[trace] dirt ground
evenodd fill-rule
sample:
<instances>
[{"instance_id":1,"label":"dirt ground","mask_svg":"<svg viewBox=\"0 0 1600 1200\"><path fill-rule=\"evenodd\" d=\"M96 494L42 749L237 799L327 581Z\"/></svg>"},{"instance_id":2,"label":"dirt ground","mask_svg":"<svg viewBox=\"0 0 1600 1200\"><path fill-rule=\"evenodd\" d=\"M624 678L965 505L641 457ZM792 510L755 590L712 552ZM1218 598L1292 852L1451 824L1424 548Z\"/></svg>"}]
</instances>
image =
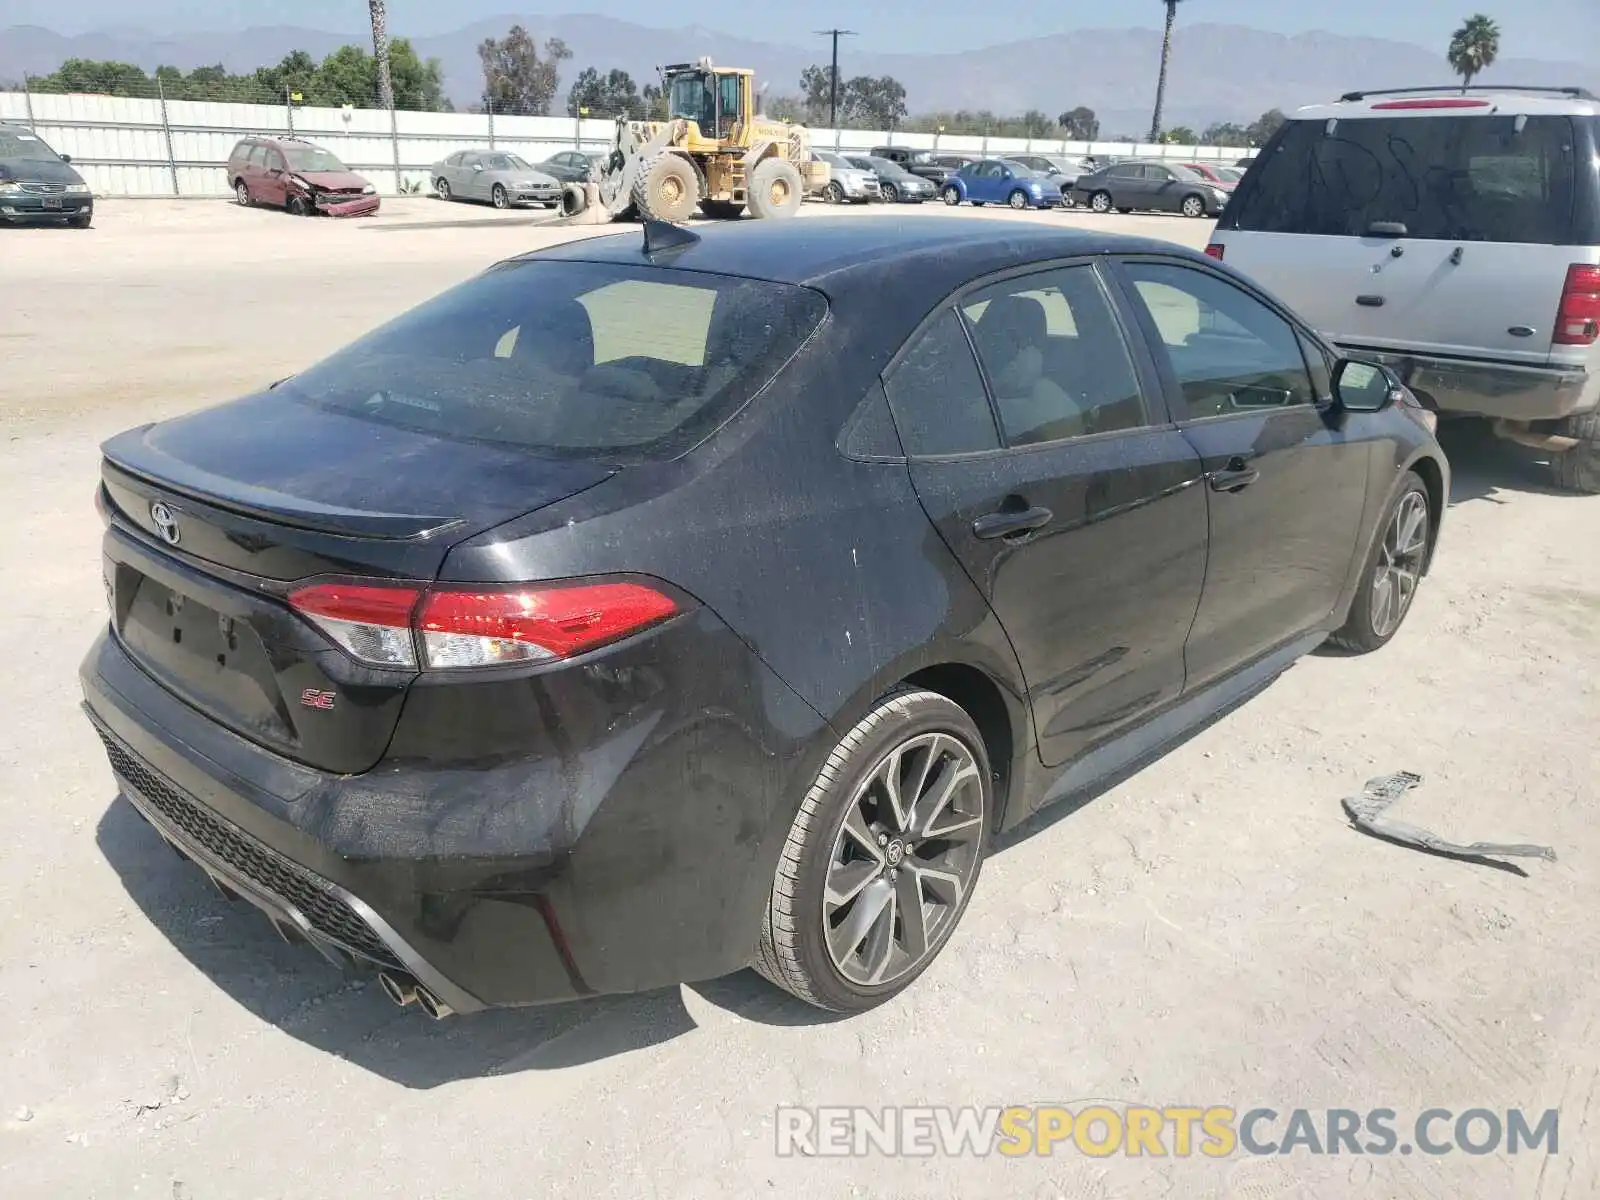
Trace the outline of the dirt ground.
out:
<instances>
[{"instance_id":1,"label":"dirt ground","mask_svg":"<svg viewBox=\"0 0 1600 1200\"><path fill-rule=\"evenodd\" d=\"M1507 1197L1576 1200L1600 1195L1600 821L1600 500L1552 493L1525 454L1459 434L1447 440L1458 476L1437 565L1397 642L1369 659L1315 656L1164 759L1085 805L1024 830L992 860L955 941L913 991L866 1017L827 1022L747 974L684 989L432 1024L278 939L252 909L226 904L118 801L96 740L77 710L76 665L104 616L92 495L97 441L118 429L261 386L496 259L567 235L521 217L418 200L393 202L374 222L301 221L218 203L104 202L93 230L0 230L0 361L4 366L0 549L10 600L0 612L0 794L7 819L0 855L0 1189L23 1198L619 1197L1071 1198ZM779 1158L773 1133L777 1105L1074 1104L1088 1099L1238 1108L1561 1109L1559 1154L1091 1158L1072 1150L1020 1159ZM1549 843L1561 857L1516 873L1421 855L1352 832L1338 803L1370 777L1404 768L1426 777L1402 813L1448 837ZM1201 245L1207 226L1178 219L978 212L970 220L1031 219L1129 229Z\"/></svg>"}]
</instances>

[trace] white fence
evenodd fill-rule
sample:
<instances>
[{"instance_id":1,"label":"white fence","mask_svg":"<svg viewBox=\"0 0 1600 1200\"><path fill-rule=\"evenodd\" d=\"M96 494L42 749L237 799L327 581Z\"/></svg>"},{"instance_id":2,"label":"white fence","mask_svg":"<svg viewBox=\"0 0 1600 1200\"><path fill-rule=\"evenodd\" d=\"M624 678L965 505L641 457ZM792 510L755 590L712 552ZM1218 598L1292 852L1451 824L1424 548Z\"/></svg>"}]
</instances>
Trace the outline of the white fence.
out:
<instances>
[{"instance_id":1,"label":"white fence","mask_svg":"<svg viewBox=\"0 0 1600 1200\"><path fill-rule=\"evenodd\" d=\"M221 197L232 193L224 165L238 137L250 133L293 133L322 144L387 194L399 193L404 185L430 187L429 166L459 149L499 148L535 161L563 149L601 150L608 145L614 125L608 120L300 107L14 92L0 92L0 120L27 123L58 152L68 155L98 195L136 197ZM821 129L812 131L814 146L856 153L889 144L973 154L1025 153L1162 157L1182 161L1235 161L1244 151L1213 147L1135 144Z\"/></svg>"}]
</instances>

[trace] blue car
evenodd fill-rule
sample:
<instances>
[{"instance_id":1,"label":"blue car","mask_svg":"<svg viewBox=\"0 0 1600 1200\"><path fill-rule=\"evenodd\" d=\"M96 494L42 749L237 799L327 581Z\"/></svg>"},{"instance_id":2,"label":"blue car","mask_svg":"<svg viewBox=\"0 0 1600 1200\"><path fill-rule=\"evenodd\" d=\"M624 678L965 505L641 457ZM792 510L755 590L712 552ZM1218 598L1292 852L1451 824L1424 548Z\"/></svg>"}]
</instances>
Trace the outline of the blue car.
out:
<instances>
[{"instance_id":1,"label":"blue car","mask_svg":"<svg viewBox=\"0 0 1600 1200\"><path fill-rule=\"evenodd\" d=\"M1004 159L984 159L967 164L948 179L941 189L941 197L946 205L953 207L967 201L979 207L989 203L1006 204L1015 209L1059 207L1064 202L1060 187L1049 178L1020 163Z\"/></svg>"}]
</instances>

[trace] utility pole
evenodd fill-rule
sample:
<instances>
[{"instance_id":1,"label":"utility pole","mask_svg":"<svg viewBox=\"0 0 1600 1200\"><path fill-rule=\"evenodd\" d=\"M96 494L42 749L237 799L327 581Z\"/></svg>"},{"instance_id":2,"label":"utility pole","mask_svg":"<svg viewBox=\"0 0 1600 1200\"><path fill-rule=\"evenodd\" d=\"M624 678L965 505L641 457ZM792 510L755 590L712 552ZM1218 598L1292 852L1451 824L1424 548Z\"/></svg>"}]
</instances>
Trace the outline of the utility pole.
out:
<instances>
[{"instance_id":1,"label":"utility pole","mask_svg":"<svg viewBox=\"0 0 1600 1200\"><path fill-rule=\"evenodd\" d=\"M830 127L838 130L837 118L839 79L838 57L839 39L843 36L857 36L856 31L834 28L828 30L816 31L817 35L830 37L832 42L832 55L830 85Z\"/></svg>"}]
</instances>

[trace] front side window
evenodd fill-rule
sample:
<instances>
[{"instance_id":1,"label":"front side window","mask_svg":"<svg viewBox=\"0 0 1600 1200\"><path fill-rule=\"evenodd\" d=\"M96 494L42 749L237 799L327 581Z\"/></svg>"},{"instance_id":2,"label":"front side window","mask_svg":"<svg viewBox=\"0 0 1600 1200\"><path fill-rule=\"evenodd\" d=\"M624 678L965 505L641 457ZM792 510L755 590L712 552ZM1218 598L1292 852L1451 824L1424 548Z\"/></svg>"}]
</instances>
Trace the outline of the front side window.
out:
<instances>
[{"instance_id":1,"label":"front side window","mask_svg":"<svg viewBox=\"0 0 1600 1200\"><path fill-rule=\"evenodd\" d=\"M1193 420L1315 403L1315 398L1297 330L1274 311L1228 281L1208 272L1155 263L1130 263L1125 267L1157 330L1182 393L1186 419Z\"/></svg>"},{"instance_id":2,"label":"front side window","mask_svg":"<svg viewBox=\"0 0 1600 1200\"><path fill-rule=\"evenodd\" d=\"M1014 278L984 289L962 304L1009 446L1025 446L1071 437L1134 429L1150 424L1137 377L1116 313L1093 267L1080 266Z\"/></svg>"},{"instance_id":3,"label":"front side window","mask_svg":"<svg viewBox=\"0 0 1600 1200\"><path fill-rule=\"evenodd\" d=\"M711 129L714 123L715 111L715 96L710 79L698 74L675 77L670 85L669 100L669 115L674 118L681 118L695 122L704 131Z\"/></svg>"},{"instance_id":4,"label":"front side window","mask_svg":"<svg viewBox=\"0 0 1600 1200\"><path fill-rule=\"evenodd\" d=\"M440 295L279 386L273 395L366 419L424 430L438 435L514 445L548 457L669 458L697 443L766 385L811 336L826 314L826 300L812 289L786 284L655 268L531 259L503 264Z\"/></svg>"},{"instance_id":5,"label":"front side window","mask_svg":"<svg viewBox=\"0 0 1600 1200\"><path fill-rule=\"evenodd\" d=\"M1275 148L1256 163L1236 205L1230 205L1223 227L1245 230L1364 237L1375 223L1402 224L1411 239L1571 245L1577 234L1575 128L1569 117L1475 115L1345 119L1332 122L1293 121Z\"/></svg>"},{"instance_id":6,"label":"front side window","mask_svg":"<svg viewBox=\"0 0 1600 1200\"><path fill-rule=\"evenodd\" d=\"M999 441L989 401L968 339L955 312L947 309L928 326L885 381L892 412L905 453L913 457L951 455L998 449Z\"/></svg>"}]
</instances>

